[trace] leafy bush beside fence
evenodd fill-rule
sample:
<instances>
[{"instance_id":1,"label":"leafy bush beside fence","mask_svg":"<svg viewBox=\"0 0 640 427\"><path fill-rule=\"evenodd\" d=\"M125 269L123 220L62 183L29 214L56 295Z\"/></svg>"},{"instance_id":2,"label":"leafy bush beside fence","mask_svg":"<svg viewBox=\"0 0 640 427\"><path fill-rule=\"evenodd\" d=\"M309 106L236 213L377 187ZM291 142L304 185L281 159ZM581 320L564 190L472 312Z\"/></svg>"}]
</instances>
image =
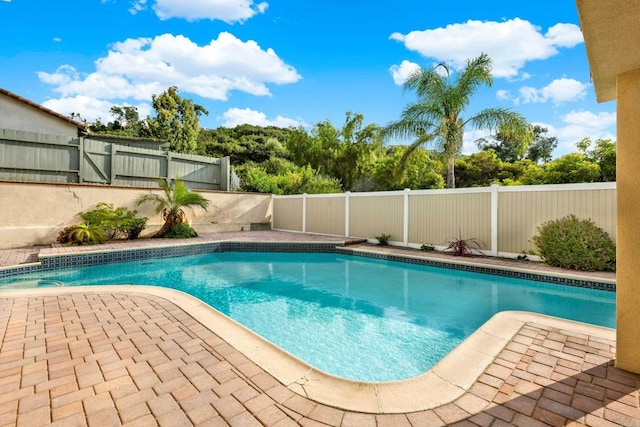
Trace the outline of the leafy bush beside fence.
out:
<instances>
[{"instance_id":1,"label":"leafy bush beside fence","mask_svg":"<svg viewBox=\"0 0 640 427\"><path fill-rule=\"evenodd\" d=\"M532 239L536 246L540 255L547 264L564 268L586 271L615 271L616 263L616 246L609 234L599 227L591 220L581 220L572 214L557 220L547 221L538 227L538 234Z\"/></svg>"}]
</instances>

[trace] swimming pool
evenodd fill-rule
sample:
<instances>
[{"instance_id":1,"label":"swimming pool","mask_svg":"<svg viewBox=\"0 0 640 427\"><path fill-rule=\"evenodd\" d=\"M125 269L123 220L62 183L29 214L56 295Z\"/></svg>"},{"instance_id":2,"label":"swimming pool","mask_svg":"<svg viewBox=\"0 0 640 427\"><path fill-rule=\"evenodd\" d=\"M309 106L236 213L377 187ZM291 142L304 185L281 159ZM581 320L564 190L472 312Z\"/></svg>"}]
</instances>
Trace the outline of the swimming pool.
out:
<instances>
[{"instance_id":1,"label":"swimming pool","mask_svg":"<svg viewBox=\"0 0 640 427\"><path fill-rule=\"evenodd\" d=\"M390 381L412 377L425 372L497 312L507 310L532 311L610 327L615 325L615 293L503 277L329 253L222 252L210 254L100 265L11 277L0 281L0 287L123 284L154 285L178 289L197 297L301 359L326 372L346 378L368 381Z\"/></svg>"}]
</instances>

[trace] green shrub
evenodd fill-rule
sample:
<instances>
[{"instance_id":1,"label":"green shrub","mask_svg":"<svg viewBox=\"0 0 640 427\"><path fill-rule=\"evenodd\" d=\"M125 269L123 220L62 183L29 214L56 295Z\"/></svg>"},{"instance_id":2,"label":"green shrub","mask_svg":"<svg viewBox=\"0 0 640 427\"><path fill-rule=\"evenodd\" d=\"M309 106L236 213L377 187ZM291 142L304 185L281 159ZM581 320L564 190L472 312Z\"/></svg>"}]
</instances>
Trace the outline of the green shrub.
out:
<instances>
[{"instance_id":1,"label":"green shrub","mask_svg":"<svg viewBox=\"0 0 640 427\"><path fill-rule=\"evenodd\" d=\"M100 244L105 242L106 238L105 233L103 228L97 225L84 223L80 223L69 226L63 229L59 234L56 240L60 243L67 244L75 244L79 245L84 244Z\"/></svg>"},{"instance_id":2,"label":"green shrub","mask_svg":"<svg viewBox=\"0 0 640 427\"><path fill-rule=\"evenodd\" d=\"M378 240L378 244L384 246L388 245L388 242L391 236L390 234L381 234L374 237Z\"/></svg>"},{"instance_id":3,"label":"green shrub","mask_svg":"<svg viewBox=\"0 0 640 427\"><path fill-rule=\"evenodd\" d=\"M424 251L429 252L435 251L435 247L433 245L423 244L422 244L420 248L420 250Z\"/></svg>"},{"instance_id":4,"label":"green shrub","mask_svg":"<svg viewBox=\"0 0 640 427\"><path fill-rule=\"evenodd\" d=\"M122 231L125 233L128 240L132 240L138 238L140 234L146 227L147 222L148 218L144 217L135 217L131 218L127 218L123 219L121 226Z\"/></svg>"},{"instance_id":5,"label":"green shrub","mask_svg":"<svg viewBox=\"0 0 640 427\"><path fill-rule=\"evenodd\" d=\"M540 255L547 264L563 268L586 271L615 271L616 261L616 249L615 244L609 235L590 220L581 220L572 214L561 219L548 221L538 227L538 234L532 239L536 246Z\"/></svg>"},{"instance_id":6,"label":"green shrub","mask_svg":"<svg viewBox=\"0 0 640 427\"><path fill-rule=\"evenodd\" d=\"M164 236L166 238L192 238L197 236L197 232L186 222L182 222L174 225Z\"/></svg>"},{"instance_id":7,"label":"green shrub","mask_svg":"<svg viewBox=\"0 0 640 427\"><path fill-rule=\"evenodd\" d=\"M109 239L114 239L123 234L129 239L134 239L138 237L141 232L146 226L147 218L141 218L137 217L137 211L121 207L116 208L111 204L101 202L93 209L80 213L81 218L88 224L93 224L102 228Z\"/></svg>"}]
</instances>

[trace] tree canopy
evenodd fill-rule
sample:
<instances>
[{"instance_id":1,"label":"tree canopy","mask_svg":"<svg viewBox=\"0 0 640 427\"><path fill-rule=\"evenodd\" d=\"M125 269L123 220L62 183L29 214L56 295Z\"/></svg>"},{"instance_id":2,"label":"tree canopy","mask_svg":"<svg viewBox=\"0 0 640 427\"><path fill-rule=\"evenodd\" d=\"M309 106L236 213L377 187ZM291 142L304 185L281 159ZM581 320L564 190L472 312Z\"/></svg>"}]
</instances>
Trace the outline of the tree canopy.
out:
<instances>
[{"instance_id":1,"label":"tree canopy","mask_svg":"<svg viewBox=\"0 0 640 427\"><path fill-rule=\"evenodd\" d=\"M299 165L309 165L320 173L340 179L342 190L354 190L360 181L364 179L371 173L373 165L377 158L382 152L382 142L380 136L380 128L373 124L364 125L364 115L355 113L347 112L342 128L338 129L328 120L315 124L308 134L302 128L290 134L286 142L286 147L292 160Z\"/></svg>"},{"instance_id":2,"label":"tree canopy","mask_svg":"<svg viewBox=\"0 0 640 427\"><path fill-rule=\"evenodd\" d=\"M485 54L467 62L465 68L453 76L445 65L417 71L405 82L404 90L416 92L417 100L405 107L399 120L383 128L373 123L366 123L363 114L346 111L344 122L338 127L328 120L313 124L309 129L302 127L294 128L264 127L246 124L231 128L199 129L199 116L208 112L191 100L182 98L176 86L152 97L156 116L140 119L137 108L129 106L113 106L110 111L113 119L105 124L99 120L89 125L92 131L128 136L161 138L171 142L171 151L192 153L215 157L229 156L232 164L240 177L242 190L282 194L441 188L445 186L470 187L485 186L495 183L502 185L523 185L607 181L615 181L616 159L615 140L585 138L575 143L578 151L553 159L552 154L558 144L557 137L548 136L548 129L541 126L529 126L520 114L504 109L486 109L465 119L463 115L472 97L480 86L491 86L491 61ZM481 151L468 155L460 154L465 127L494 130L495 135L475 141ZM393 137L412 138L412 143L405 145L383 145ZM424 145L435 144L435 151L427 150Z\"/></svg>"},{"instance_id":3,"label":"tree canopy","mask_svg":"<svg viewBox=\"0 0 640 427\"><path fill-rule=\"evenodd\" d=\"M463 116L474 95L481 86L492 86L493 81L491 76L492 62L488 55L483 53L475 59L467 60L465 67L451 81L451 70L443 63L432 69L422 68L410 75L403 85L404 90L415 92L418 101L408 104L402 112L400 119L388 125L382 134L387 138L394 137L414 139L407 150L407 154L419 147L429 143L434 143L439 151L445 155L447 163L447 187L455 189L455 161L462 148L464 133L466 127L500 132L507 137L517 139L527 146L533 135L531 129L524 117L520 114L504 108L486 108L467 119Z\"/></svg>"},{"instance_id":4,"label":"tree canopy","mask_svg":"<svg viewBox=\"0 0 640 427\"><path fill-rule=\"evenodd\" d=\"M152 96L152 104L156 113L154 117L147 119L147 128L148 136L164 140L169 142L171 150L180 153L194 153L197 147L198 135L200 129L199 122L199 118L201 114L208 114L207 110L201 106L194 103L192 100L183 98L179 95L177 87L171 86L163 93Z\"/></svg>"},{"instance_id":5,"label":"tree canopy","mask_svg":"<svg viewBox=\"0 0 640 427\"><path fill-rule=\"evenodd\" d=\"M557 146L557 138L553 137L547 136L548 129L539 125L532 126L533 138L519 138L517 135L513 136L507 135L499 131L493 136L486 138L481 138L475 141L479 149L484 150L493 150L499 159L505 162L516 162L526 158L536 163L542 162L545 163L551 160L553 151Z\"/></svg>"}]
</instances>

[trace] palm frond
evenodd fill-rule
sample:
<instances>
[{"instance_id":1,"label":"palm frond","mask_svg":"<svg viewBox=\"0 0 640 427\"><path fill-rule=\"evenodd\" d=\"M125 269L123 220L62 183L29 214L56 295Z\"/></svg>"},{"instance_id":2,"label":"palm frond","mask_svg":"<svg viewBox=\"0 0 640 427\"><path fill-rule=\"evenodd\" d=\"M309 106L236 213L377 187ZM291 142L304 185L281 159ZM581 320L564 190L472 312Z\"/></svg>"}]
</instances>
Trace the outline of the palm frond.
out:
<instances>
[{"instance_id":1,"label":"palm frond","mask_svg":"<svg viewBox=\"0 0 640 427\"><path fill-rule=\"evenodd\" d=\"M382 132L384 138L396 137L414 139L403 155L400 165L403 166L408 156L418 147L427 143L435 143L447 158L447 184L451 187L455 187L455 176L454 172L455 158L462 148L465 126L471 125L478 129L498 130L509 135L517 135L523 138L534 137L523 116L509 110L497 108L484 110L465 121L461 117L476 90L483 85L492 86L493 81L491 74L492 62L489 56L484 53L476 58L467 61L465 66L456 77L452 85L448 66L442 64L432 69L420 69L410 75L403 85L403 90L416 92L417 102L411 103L403 110L399 120L391 123ZM447 72L446 76L438 72L441 66Z\"/></svg>"},{"instance_id":2,"label":"palm frond","mask_svg":"<svg viewBox=\"0 0 640 427\"><path fill-rule=\"evenodd\" d=\"M491 87L493 83L493 80L491 74L492 64L492 60L486 53L482 53L481 55L471 60L467 60L466 65L462 72L457 77L455 86L455 90L457 94L456 98L463 100L467 103L478 88L484 85Z\"/></svg>"},{"instance_id":3,"label":"palm frond","mask_svg":"<svg viewBox=\"0 0 640 427\"><path fill-rule=\"evenodd\" d=\"M142 204L149 203L153 203L156 205L154 209L155 213L159 213L165 208L164 203L165 199L160 196L156 194L146 194L139 197L136 201L136 206L140 206Z\"/></svg>"},{"instance_id":4,"label":"palm frond","mask_svg":"<svg viewBox=\"0 0 640 427\"><path fill-rule=\"evenodd\" d=\"M401 118L400 120L390 123L381 131L381 136L385 141L392 138L411 139L418 137L434 127L433 123L427 121L415 120Z\"/></svg>"},{"instance_id":5,"label":"palm frond","mask_svg":"<svg viewBox=\"0 0 640 427\"><path fill-rule=\"evenodd\" d=\"M176 214L184 207L198 206L206 210L210 202L201 195L192 191L187 187L185 182L176 179L172 187L166 180L160 179L158 183L164 194L160 195L151 193L143 195L136 200L136 206L146 203L151 203L155 204L154 209L156 213L164 212L168 212L172 214Z\"/></svg>"},{"instance_id":6,"label":"palm frond","mask_svg":"<svg viewBox=\"0 0 640 427\"><path fill-rule=\"evenodd\" d=\"M512 135L519 132L523 135L530 133L533 136L528 123L524 116L509 109L501 108L488 108L481 111L477 114L466 121L465 125L468 123L477 129L487 129L493 131L499 130L504 131Z\"/></svg>"}]
</instances>

